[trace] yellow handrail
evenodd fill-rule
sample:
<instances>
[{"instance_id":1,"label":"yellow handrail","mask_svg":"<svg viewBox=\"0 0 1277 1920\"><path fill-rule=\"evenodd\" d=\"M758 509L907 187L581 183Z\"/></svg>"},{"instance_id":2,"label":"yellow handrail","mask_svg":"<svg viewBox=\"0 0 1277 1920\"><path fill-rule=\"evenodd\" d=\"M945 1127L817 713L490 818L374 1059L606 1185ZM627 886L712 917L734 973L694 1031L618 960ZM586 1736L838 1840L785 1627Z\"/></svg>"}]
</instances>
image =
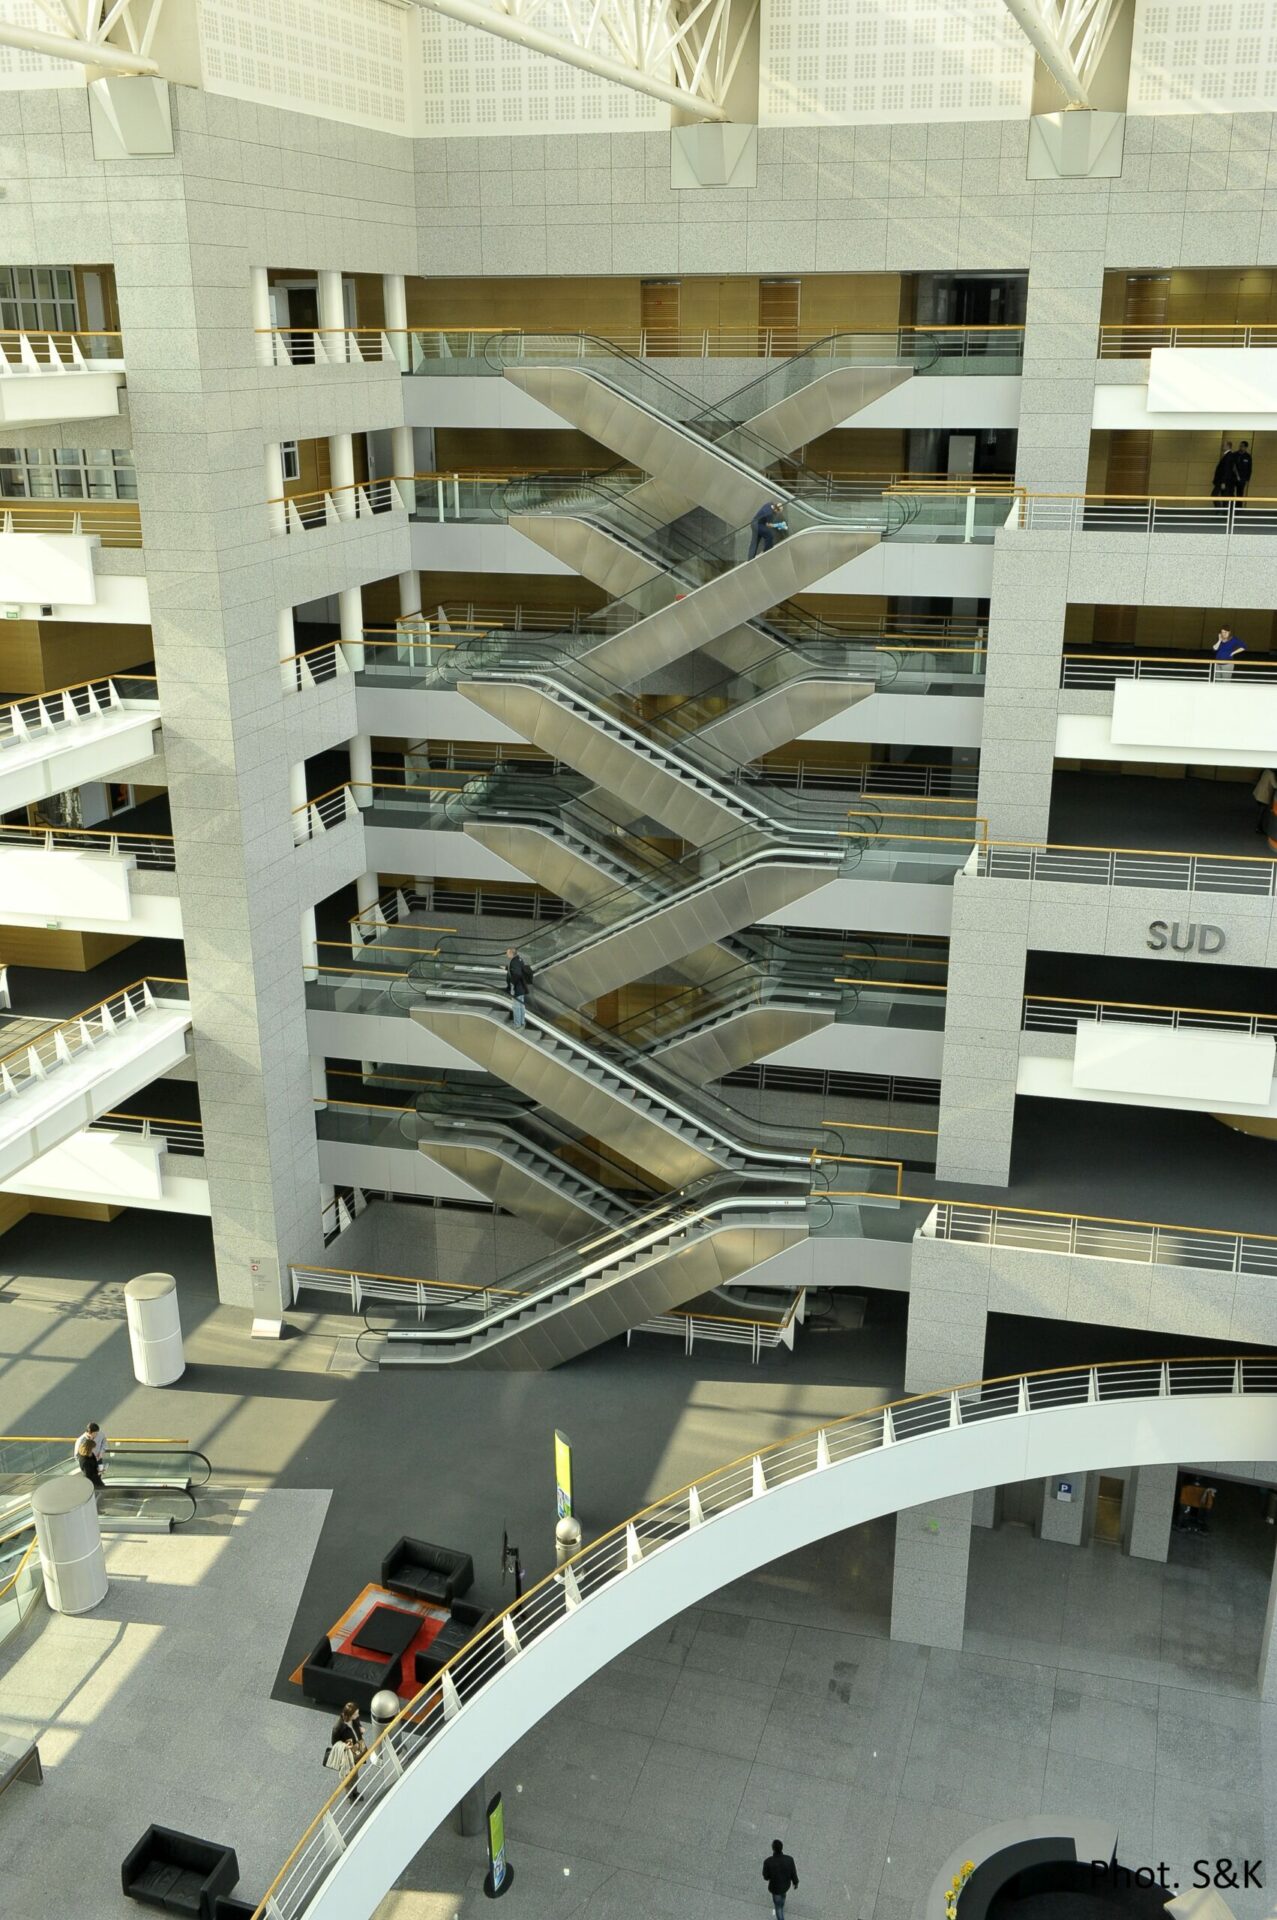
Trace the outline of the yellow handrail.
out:
<instances>
[{"instance_id":1,"label":"yellow handrail","mask_svg":"<svg viewBox=\"0 0 1277 1920\"><path fill-rule=\"evenodd\" d=\"M1161 1003L1128 1002L1109 999L1103 996L1079 997L1027 993L1022 997L1026 1006L1030 1004L1076 1006L1105 1006L1131 1010L1197 1014L1213 1017L1226 1017L1236 1019L1277 1019L1277 1010L1255 1011L1168 1005Z\"/></svg>"},{"instance_id":2,"label":"yellow handrail","mask_svg":"<svg viewBox=\"0 0 1277 1920\"><path fill-rule=\"evenodd\" d=\"M31 1542L23 1554L10 1578L0 1588L0 1602L12 1590L21 1576L32 1555L38 1551L38 1540L33 1538ZM25 1527L14 1531L25 1531ZM14 1537L6 1534L5 1538Z\"/></svg>"},{"instance_id":3,"label":"yellow handrail","mask_svg":"<svg viewBox=\"0 0 1277 1920\"><path fill-rule=\"evenodd\" d=\"M999 847L1022 848L1037 851L1078 851L1108 854L1136 854L1170 858L1204 859L1212 862L1226 860L1253 864L1266 856L1261 854L1247 855L1227 854L1211 851L1124 846L1102 846L1079 843L1037 842L1014 840L987 839L982 843L986 849Z\"/></svg>"}]
</instances>

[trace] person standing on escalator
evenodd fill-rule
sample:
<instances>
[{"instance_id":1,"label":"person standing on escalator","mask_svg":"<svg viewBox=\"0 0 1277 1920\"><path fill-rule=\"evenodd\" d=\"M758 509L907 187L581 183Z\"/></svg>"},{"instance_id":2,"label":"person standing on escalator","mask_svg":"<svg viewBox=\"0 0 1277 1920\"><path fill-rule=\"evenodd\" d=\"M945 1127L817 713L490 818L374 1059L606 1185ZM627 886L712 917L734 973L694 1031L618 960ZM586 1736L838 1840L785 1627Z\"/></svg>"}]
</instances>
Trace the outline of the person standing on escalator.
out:
<instances>
[{"instance_id":1,"label":"person standing on escalator","mask_svg":"<svg viewBox=\"0 0 1277 1920\"><path fill-rule=\"evenodd\" d=\"M511 999L513 1024L518 1030L526 1026L526 1006L533 979L533 970L516 947L509 947L506 956L506 988Z\"/></svg>"},{"instance_id":2,"label":"person standing on escalator","mask_svg":"<svg viewBox=\"0 0 1277 1920\"><path fill-rule=\"evenodd\" d=\"M783 528L783 509L779 501L767 501L755 514L751 522L751 538L748 558L752 559L760 550L767 551L774 547L776 531Z\"/></svg>"}]
</instances>

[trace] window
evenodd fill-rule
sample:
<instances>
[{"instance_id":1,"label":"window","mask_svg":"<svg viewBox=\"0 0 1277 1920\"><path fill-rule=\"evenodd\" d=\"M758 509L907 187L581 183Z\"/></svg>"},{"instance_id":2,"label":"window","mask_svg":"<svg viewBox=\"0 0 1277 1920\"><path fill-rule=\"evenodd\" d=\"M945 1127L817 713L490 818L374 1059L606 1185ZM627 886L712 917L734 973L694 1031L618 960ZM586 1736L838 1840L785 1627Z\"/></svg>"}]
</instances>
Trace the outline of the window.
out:
<instances>
[{"instance_id":1,"label":"window","mask_svg":"<svg viewBox=\"0 0 1277 1920\"><path fill-rule=\"evenodd\" d=\"M0 267L0 327L10 330L37 331L72 331L79 326L74 277L71 268Z\"/></svg>"},{"instance_id":2,"label":"window","mask_svg":"<svg viewBox=\"0 0 1277 1920\"><path fill-rule=\"evenodd\" d=\"M23 499L137 499L136 473L131 451L116 449L47 449L0 446L0 497Z\"/></svg>"},{"instance_id":3,"label":"window","mask_svg":"<svg viewBox=\"0 0 1277 1920\"><path fill-rule=\"evenodd\" d=\"M282 442L280 447L282 472L285 483L298 480L300 476L300 465L298 444L295 440Z\"/></svg>"}]
</instances>

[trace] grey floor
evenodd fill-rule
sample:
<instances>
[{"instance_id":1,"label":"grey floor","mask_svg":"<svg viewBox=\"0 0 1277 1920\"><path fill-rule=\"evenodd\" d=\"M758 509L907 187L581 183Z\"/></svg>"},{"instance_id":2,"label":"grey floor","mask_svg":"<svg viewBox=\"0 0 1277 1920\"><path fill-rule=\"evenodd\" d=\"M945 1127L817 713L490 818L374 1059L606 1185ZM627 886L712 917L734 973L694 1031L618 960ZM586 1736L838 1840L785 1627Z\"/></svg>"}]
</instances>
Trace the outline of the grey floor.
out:
<instances>
[{"instance_id":1,"label":"grey floor","mask_svg":"<svg viewBox=\"0 0 1277 1920\"><path fill-rule=\"evenodd\" d=\"M496 1550L502 1516L521 1531L530 1574L550 1560L549 1435L556 1423L573 1434L587 1532L598 1531L654 1493L762 1440L890 1394L899 1379L899 1327L886 1324L847 1344L815 1337L757 1371L716 1350L706 1358L608 1349L550 1375L447 1379L334 1374L335 1323L305 1316L306 1335L277 1346L246 1342L243 1316L216 1307L198 1224L129 1215L127 1233L32 1221L5 1236L0 1284L0 1362L7 1430L60 1432L99 1416L117 1431L187 1433L210 1450L218 1479L195 1530L113 1543L109 1601L79 1622L38 1615L0 1665L0 1729L40 1732L50 1760L49 1784L0 1801L6 1920L106 1920L120 1912L118 1860L152 1817L228 1839L240 1850L245 1892L256 1897L326 1794L317 1756L324 1722L280 1677L369 1577L388 1540L403 1529L475 1548L483 1597L497 1599ZM1277 1853L1277 1710L1260 1707L1252 1688L1274 1539L1247 1496L1206 1541L1174 1536L1170 1567L1038 1543L1018 1529L975 1534L964 1652L930 1652L888 1640L893 1521L850 1531L757 1572L675 1619L584 1685L491 1772L506 1797L519 1915L639 1920L689 1914L724 1920L765 1912L758 1864L774 1833L796 1853L803 1882L790 1914L907 1920L945 1855L986 1823L1038 1809L1113 1813L1127 1860ZM120 1288L129 1272L165 1263L180 1272L190 1367L177 1388L142 1391L130 1379ZM446 1829L432 1837L379 1920L479 1920L481 1846ZM1234 1903L1241 1920L1261 1920L1270 1895Z\"/></svg>"},{"instance_id":2,"label":"grey floor","mask_svg":"<svg viewBox=\"0 0 1277 1920\"><path fill-rule=\"evenodd\" d=\"M1100 847L1124 847L1232 854L1258 858L1270 857L1265 840L1254 832L1257 810L1249 789L1254 782L1199 778L1191 767L1185 779L1167 779L1141 775L1056 772L1047 838L1051 842Z\"/></svg>"}]
</instances>

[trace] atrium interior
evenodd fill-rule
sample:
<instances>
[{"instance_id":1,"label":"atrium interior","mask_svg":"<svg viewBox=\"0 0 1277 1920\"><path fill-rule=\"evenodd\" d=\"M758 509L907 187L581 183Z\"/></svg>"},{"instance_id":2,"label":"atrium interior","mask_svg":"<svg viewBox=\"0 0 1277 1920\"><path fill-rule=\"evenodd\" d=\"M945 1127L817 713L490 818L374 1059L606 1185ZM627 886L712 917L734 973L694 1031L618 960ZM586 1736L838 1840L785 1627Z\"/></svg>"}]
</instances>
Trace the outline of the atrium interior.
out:
<instances>
[{"instance_id":1,"label":"atrium interior","mask_svg":"<svg viewBox=\"0 0 1277 1920\"><path fill-rule=\"evenodd\" d=\"M0 1912L5 1920L121 1920L141 1907L217 1920L476 1920L494 1897L526 1920L1156 1920L1272 1920L1277 1839L1277 0L131 0L0 0Z\"/></svg>"}]
</instances>

